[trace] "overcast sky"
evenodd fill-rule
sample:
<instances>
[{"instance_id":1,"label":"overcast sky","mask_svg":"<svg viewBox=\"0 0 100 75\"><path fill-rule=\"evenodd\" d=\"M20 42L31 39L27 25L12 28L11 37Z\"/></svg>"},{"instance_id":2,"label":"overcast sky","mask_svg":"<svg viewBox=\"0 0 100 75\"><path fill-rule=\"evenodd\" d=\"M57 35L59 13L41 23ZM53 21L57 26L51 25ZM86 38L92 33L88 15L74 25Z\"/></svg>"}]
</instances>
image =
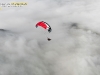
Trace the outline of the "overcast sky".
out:
<instances>
[{"instance_id":1,"label":"overcast sky","mask_svg":"<svg viewBox=\"0 0 100 75\"><path fill-rule=\"evenodd\" d=\"M100 75L100 24L100 1L98 0L22 0L24 1L17 0L11 1L13 0L0 0L0 28L6 30L0 30L0 75ZM50 24L51 28L52 28L52 32L50 33L39 28L35 28L35 24L40 21L45 21ZM9 5L10 6L9 8L7 4L14 2L24 2L28 4L20 7L16 7ZM51 38L52 40L51 41L47 41L47 37ZM4 5L1 4L6 4L4 8Z\"/></svg>"}]
</instances>

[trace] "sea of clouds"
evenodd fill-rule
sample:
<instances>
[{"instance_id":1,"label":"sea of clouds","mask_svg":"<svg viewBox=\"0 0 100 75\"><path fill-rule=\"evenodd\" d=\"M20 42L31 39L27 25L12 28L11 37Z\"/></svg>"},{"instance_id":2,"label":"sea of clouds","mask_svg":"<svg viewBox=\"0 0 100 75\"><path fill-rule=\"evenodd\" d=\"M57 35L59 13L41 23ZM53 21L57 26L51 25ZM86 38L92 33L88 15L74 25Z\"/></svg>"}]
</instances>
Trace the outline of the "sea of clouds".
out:
<instances>
[{"instance_id":1,"label":"sea of clouds","mask_svg":"<svg viewBox=\"0 0 100 75\"><path fill-rule=\"evenodd\" d=\"M0 75L100 75L100 24L100 1L98 0L22 0L24 1L17 0L11 1L13 0L0 0L1 5L2 3L21 2L26 2L27 4L20 7L4 7L0 5L1 10L0 11ZM49 33L45 30L44 31L40 28L35 28L35 24L40 21L45 21L51 25L52 31L53 32ZM52 40L51 41L47 41L47 37L51 38Z\"/></svg>"}]
</instances>

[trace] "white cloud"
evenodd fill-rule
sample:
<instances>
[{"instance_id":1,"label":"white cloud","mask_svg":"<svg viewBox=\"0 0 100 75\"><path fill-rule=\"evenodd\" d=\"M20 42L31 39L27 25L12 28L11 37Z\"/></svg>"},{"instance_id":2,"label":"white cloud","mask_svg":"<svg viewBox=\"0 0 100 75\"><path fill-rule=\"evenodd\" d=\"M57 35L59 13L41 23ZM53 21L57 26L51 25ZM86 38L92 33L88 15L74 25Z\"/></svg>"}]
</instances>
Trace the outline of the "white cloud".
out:
<instances>
[{"instance_id":1,"label":"white cloud","mask_svg":"<svg viewBox=\"0 0 100 75\"><path fill-rule=\"evenodd\" d=\"M99 58L100 51L99 53L100 46L99 48L100 43L99 16L100 16L99 9L100 1L98 0L54 0L56 1L50 0L32 0L34 1L29 0L19 1L21 0L13 1L9 0L3 1L1 0L1 4L3 2L8 2L6 3L13 2L18 2L16 1L22 2L26 2L29 4L28 5L20 7L2 7L2 10L0 10L0 28L5 29L10 31L0 31L0 65L0 75L98 75L100 74L99 67L100 63ZM38 28L35 28L35 24L39 21L40 21L43 20L49 23L52 28L52 32L50 34L46 32ZM52 39L51 41L47 41L47 39L46 35ZM46 36L44 34L44 32L45 32Z\"/></svg>"}]
</instances>

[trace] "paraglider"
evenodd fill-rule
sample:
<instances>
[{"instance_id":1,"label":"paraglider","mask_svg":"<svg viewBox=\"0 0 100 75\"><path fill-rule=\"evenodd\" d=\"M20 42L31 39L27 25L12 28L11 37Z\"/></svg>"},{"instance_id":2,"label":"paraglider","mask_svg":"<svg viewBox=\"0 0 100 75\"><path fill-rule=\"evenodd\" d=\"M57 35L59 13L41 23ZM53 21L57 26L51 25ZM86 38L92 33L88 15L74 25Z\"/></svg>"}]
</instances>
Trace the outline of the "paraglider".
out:
<instances>
[{"instance_id":1,"label":"paraglider","mask_svg":"<svg viewBox=\"0 0 100 75\"><path fill-rule=\"evenodd\" d=\"M43 21L41 21L36 24L36 28L39 26L45 29L46 30L48 30L49 34L52 30L49 24ZM47 40L50 41L51 39L47 37Z\"/></svg>"}]
</instances>

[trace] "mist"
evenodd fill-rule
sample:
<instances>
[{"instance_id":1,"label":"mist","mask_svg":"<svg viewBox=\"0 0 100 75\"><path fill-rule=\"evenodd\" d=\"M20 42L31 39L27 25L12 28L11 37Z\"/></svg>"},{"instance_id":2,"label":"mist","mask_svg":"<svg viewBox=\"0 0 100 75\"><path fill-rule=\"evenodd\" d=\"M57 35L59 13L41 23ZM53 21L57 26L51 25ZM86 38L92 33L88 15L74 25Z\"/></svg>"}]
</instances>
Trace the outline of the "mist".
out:
<instances>
[{"instance_id":1,"label":"mist","mask_svg":"<svg viewBox=\"0 0 100 75\"><path fill-rule=\"evenodd\" d=\"M100 5L100 1L98 0L54 0L32 0L34 1L28 0L22 0L24 1L17 0L13 1L9 0L2 1L4 0L0 0L0 3L23 2L27 2L27 5L20 7L4 7L0 4L0 8L2 8L0 11L0 75L100 75L100 25L99 27L100 21L99 22L100 17L100 8L99 10ZM41 31L41 29L35 27L36 23L40 21L44 21L50 24L52 31L53 32L49 33L45 31ZM52 40L51 41L47 41L47 37L51 38Z\"/></svg>"}]
</instances>

